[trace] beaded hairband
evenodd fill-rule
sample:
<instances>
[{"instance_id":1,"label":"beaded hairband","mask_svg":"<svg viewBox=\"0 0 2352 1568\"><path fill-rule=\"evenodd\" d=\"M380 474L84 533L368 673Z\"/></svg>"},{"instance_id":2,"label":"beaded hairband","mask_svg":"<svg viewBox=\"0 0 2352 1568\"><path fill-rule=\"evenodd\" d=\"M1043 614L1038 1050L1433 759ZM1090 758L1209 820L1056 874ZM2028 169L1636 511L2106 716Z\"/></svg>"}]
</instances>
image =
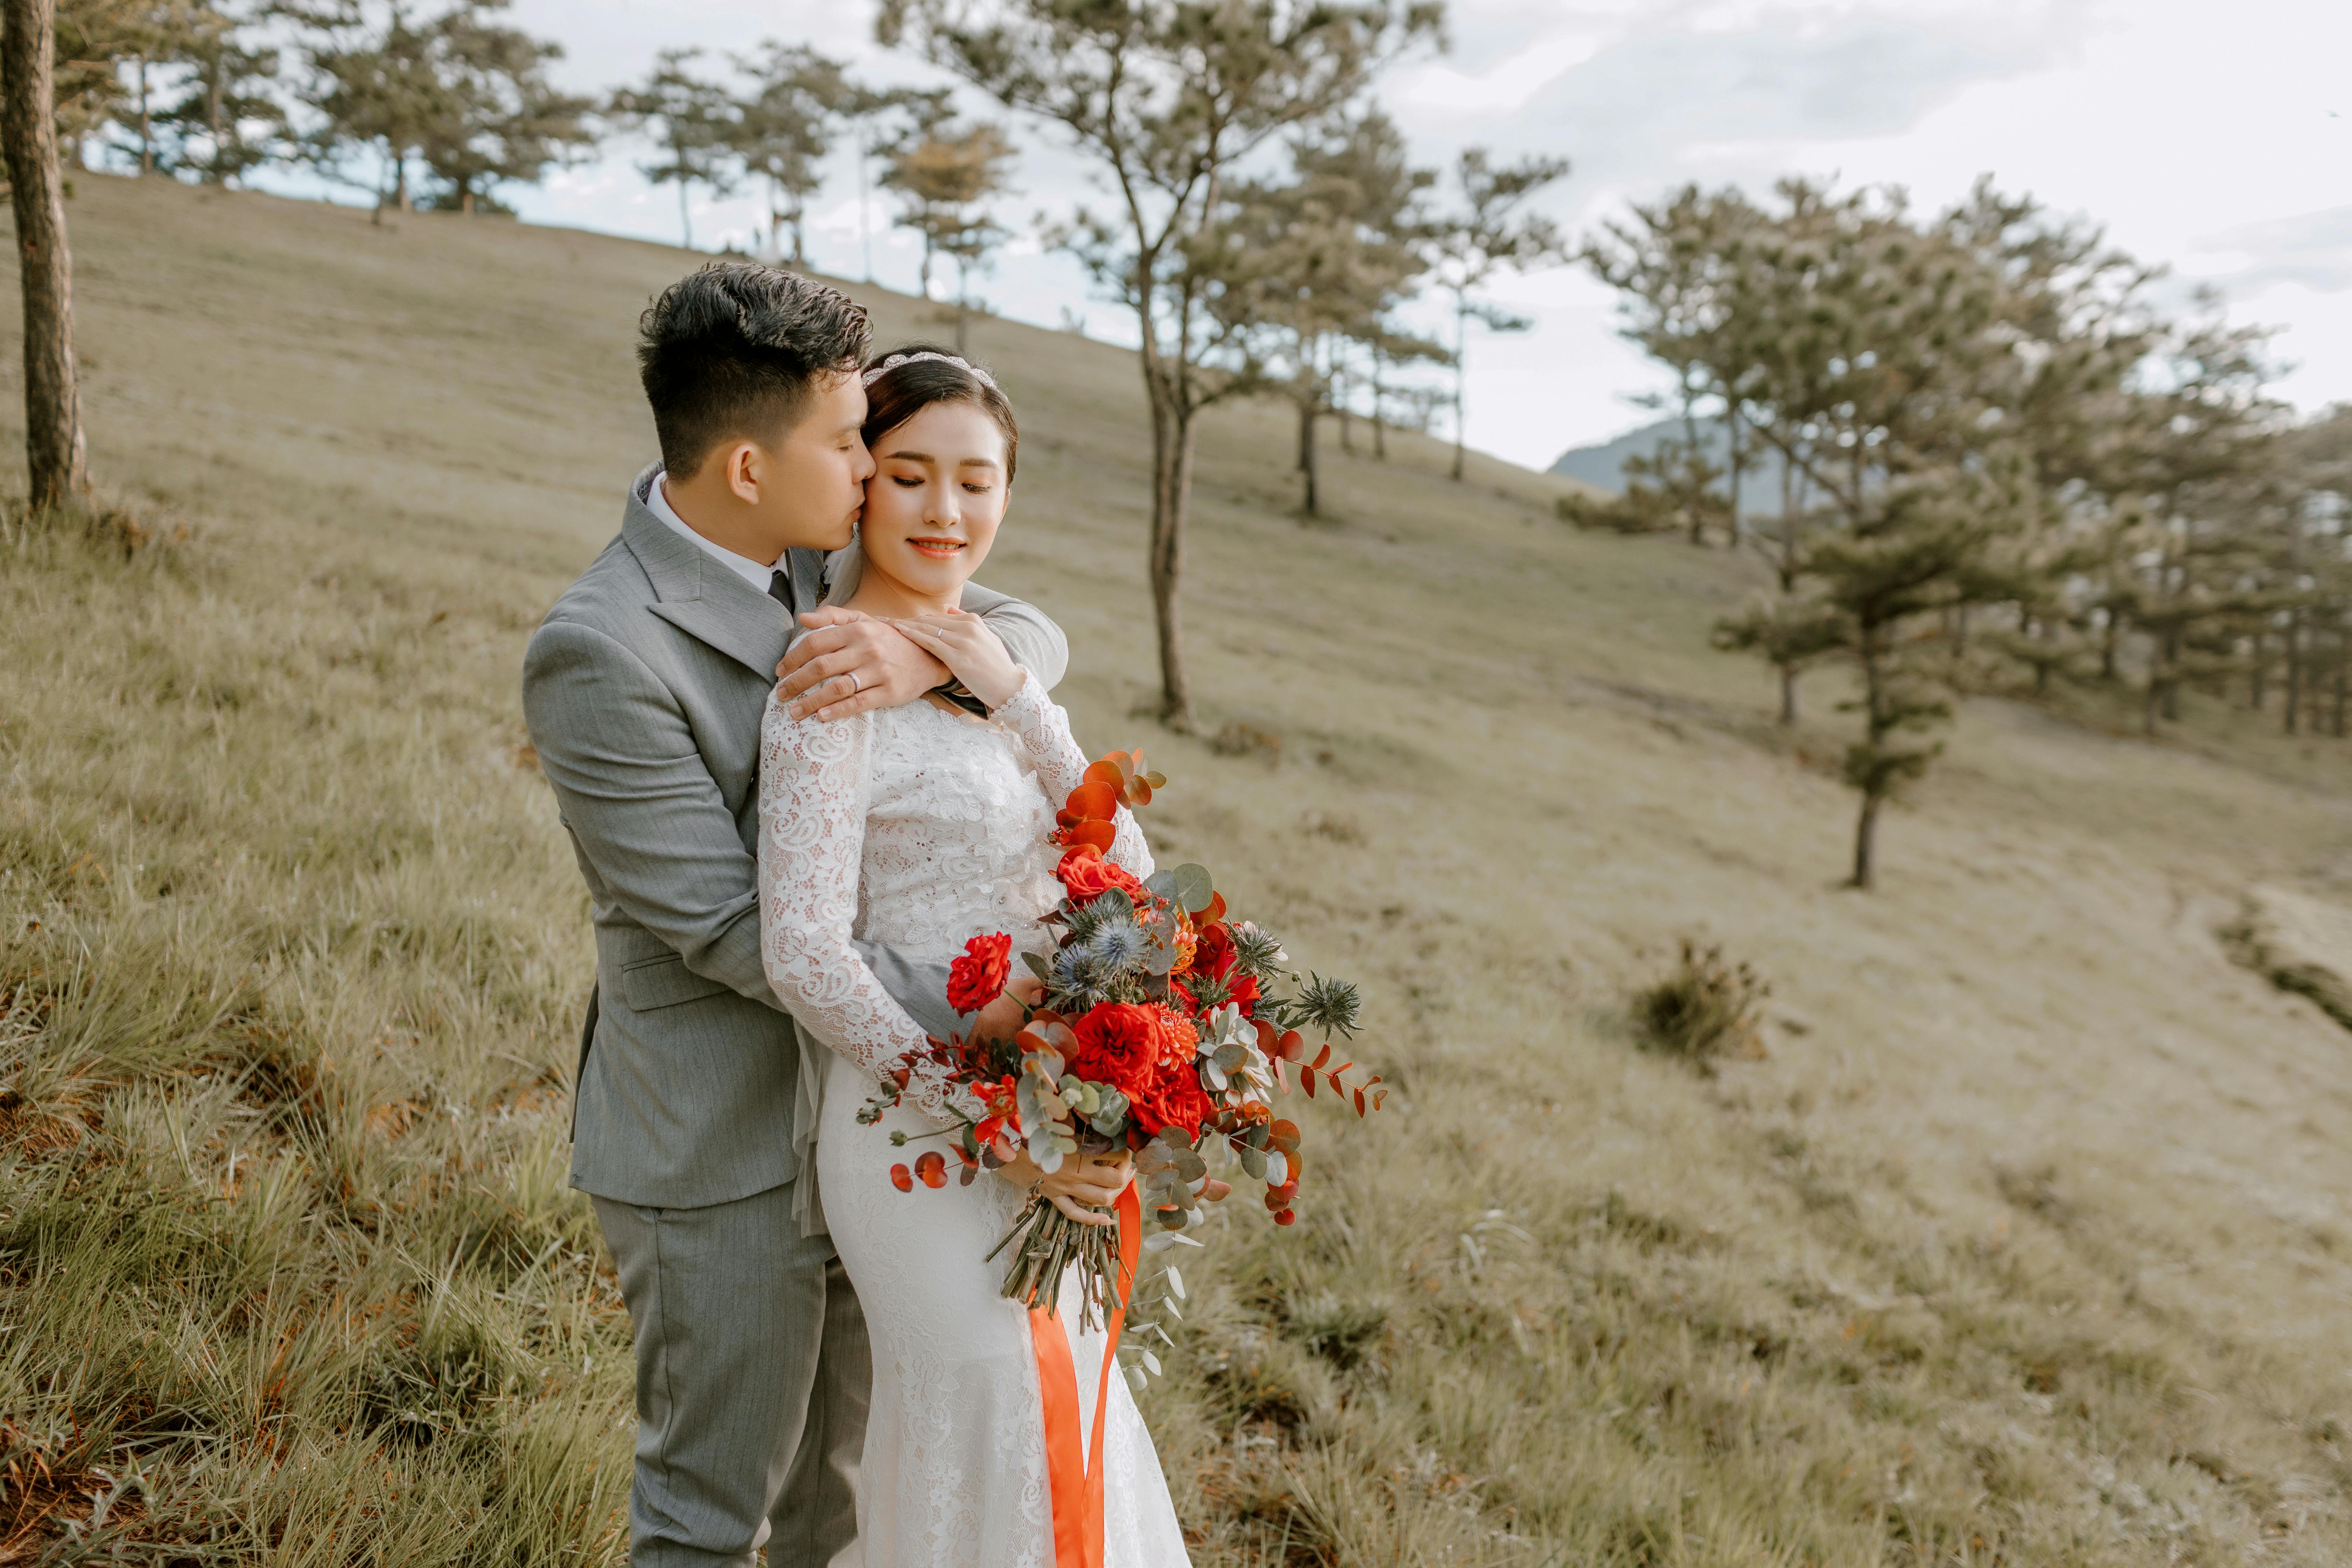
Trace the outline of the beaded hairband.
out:
<instances>
[{"instance_id":1,"label":"beaded hairband","mask_svg":"<svg viewBox=\"0 0 2352 1568\"><path fill-rule=\"evenodd\" d=\"M969 374L984 385L1001 394L1001 389L987 371L955 355L931 351L923 351L909 354L892 354L877 365L864 372L861 384L868 388L881 376L906 364L926 361L935 361L952 365Z\"/></svg>"}]
</instances>

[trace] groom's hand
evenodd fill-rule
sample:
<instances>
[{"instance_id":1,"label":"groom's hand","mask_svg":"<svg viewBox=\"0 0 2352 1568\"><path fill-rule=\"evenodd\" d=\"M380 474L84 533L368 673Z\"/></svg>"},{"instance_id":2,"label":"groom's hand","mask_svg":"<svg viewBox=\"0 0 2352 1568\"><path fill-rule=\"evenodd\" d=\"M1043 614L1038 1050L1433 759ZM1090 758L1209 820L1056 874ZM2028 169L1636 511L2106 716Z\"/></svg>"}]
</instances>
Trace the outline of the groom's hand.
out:
<instances>
[{"instance_id":1,"label":"groom's hand","mask_svg":"<svg viewBox=\"0 0 2352 1568\"><path fill-rule=\"evenodd\" d=\"M850 610L828 607L798 616L807 631L794 641L777 669L781 690L793 718L835 721L870 710L905 705L950 679L948 667L888 624Z\"/></svg>"}]
</instances>

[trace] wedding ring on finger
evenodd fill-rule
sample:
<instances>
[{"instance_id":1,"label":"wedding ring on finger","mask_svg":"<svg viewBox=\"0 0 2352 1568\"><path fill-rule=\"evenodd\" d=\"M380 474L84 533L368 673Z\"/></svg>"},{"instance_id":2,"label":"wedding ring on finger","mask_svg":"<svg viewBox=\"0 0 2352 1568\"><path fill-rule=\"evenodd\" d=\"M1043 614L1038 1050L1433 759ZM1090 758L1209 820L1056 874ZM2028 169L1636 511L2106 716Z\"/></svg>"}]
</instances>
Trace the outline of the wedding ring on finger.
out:
<instances>
[{"instance_id":1,"label":"wedding ring on finger","mask_svg":"<svg viewBox=\"0 0 2352 1568\"><path fill-rule=\"evenodd\" d=\"M845 673L852 683L852 697L856 696L862 689L862 679L856 670L853 669Z\"/></svg>"}]
</instances>

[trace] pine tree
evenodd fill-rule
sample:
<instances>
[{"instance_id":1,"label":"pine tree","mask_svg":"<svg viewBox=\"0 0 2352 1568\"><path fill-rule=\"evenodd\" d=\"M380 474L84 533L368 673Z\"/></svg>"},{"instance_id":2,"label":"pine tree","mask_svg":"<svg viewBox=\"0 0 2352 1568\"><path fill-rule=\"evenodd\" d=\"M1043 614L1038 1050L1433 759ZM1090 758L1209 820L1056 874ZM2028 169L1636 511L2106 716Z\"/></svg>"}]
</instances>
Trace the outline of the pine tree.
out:
<instances>
[{"instance_id":1,"label":"pine tree","mask_svg":"<svg viewBox=\"0 0 2352 1568\"><path fill-rule=\"evenodd\" d=\"M226 185L252 169L289 156L287 112L278 95L282 53L258 40L257 26L266 15L257 8L205 3L186 6L183 29L169 41L168 61L184 71L180 89L159 111L156 118L173 145L173 167L193 173L205 183Z\"/></svg>"},{"instance_id":2,"label":"pine tree","mask_svg":"<svg viewBox=\"0 0 2352 1568\"><path fill-rule=\"evenodd\" d=\"M1370 342L1395 356L1406 352L1402 336L1385 325L1385 319L1428 268L1415 244L1422 231L1416 205L1434 176L1409 166L1402 137L1378 110L1367 110L1310 131L1293 142L1288 179L1239 182L1230 187L1230 209L1202 233L1202 246L1221 252L1213 264L1228 277L1213 307L1249 348L1258 372L1293 404L1298 424L1297 467L1303 480L1302 509L1308 517L1320 512L1318 426L1321 416L1340 407L1335 384L1341 354L1349 342Z\"/></svg>"},{"instance_id":3,"label":"pine tree","mask_svg":"<svg viewBox=\"0 0 2352 1568\"><path fill-rule=\"evenodd\" d=\"M446 40L437 17L400 0L338 0L289 10L304 29L303 63L308 75L297 94L315 118L302 142L305 157L324 174L375 193L377 222L385 210L413 211L416 205L414 165L436 127L447 123L463 112L444 59Z\"/></svg>"},{"instance_id":4,"label":"pine tree","mask_svg":"<svg viewBox=\"0 0 2352 1568\"><path fill-rule=\"evenodd\" d=\"M658 157L639 168L650 181L677 184L683 246L693 248L689 198L691 186L699 183L720 195L731 190L740 165L735 150L741 110L724 87L696 74L690 66L701 55L698 49L670 48L656 54L655 68L643 84L614 92L608 110L622 125L653 136Z\"/></svg>"},{"instance_id":5,"label":"pine tree","mask_svg":"<svg viewBox=\"0 0 2352 1568\"><path fill-rule=\"evenodd\" d=\"M841 64L804 46L787 46L770 39L756 56L737 58L735 64L753 79L753 92L742 103L732 127L732 150L748 173L764 181L768 188L772 242L781 249L787 226L791 236L790 256L795 268L806 267L804 220L807 199L822 189L821 163L830 149L832 132L856 98Z\"/></svg>"},{"instance_id":6,"label":"pine tree","mask_svg":"<svg viewBox=\"0 0 2352 1568\"><path fill-rule=\"evenodd\" d=\"M931 298L933 258L944 254L958 265L956 343L959 353L964 351L967 333L970 273L1008 233L987 215L985 203L1010 189L1009 172L1015 154L1001 126L982 122L958 132L948 120L925 124L919 136L903 142L890 154L881 184L898 192L903 199L899 224L916 233L923 245L919 291L926 300Z\"/></svg>"},{"instance_id":7,"label":"pine tree","mask_svg":"<svg viewBox=\"0 0 2352 1568\"><path fill-rule=\"evenodd\" d=\"M1970 613L2049 616L2060 574L2080 567L2067 528L2079 496L2118 461L2115 429L2132 405L2126 385L2151 341L2137 289L2146 275L2087 232L1983 186L1932 221L1916 218L1898 190L1837 192L1809 181L1782 182L1770 209L1733 192L1681 191L1585 248L1589 262L1628 294L1630 331L1675 372L1684 408L1713 407L1784 466L1780 538L1769 542L1778 595L1717 626L1717 645L1756 651L1780 668L1783 721L1794 721L1796 674L1822 657L1850 658L1859 674L1861 736L1847 751L1844 773L1861 799L1851 877L1857 887L1873 885L1883 806L1932 765L1955 689L1970 683Z\"/></svg>"},{"instance_id":8,"label":"pine tree","mask_svg":"<svg viewBox=\"0 0 2352 1568\"><path fill-rule=\"evenodd\" d=\"M1148 560L1157 624L1165 722L1189 728L1194 717L1179 609L1198 423L1205 409L1249 383L1230 373L1237 347L1209 305L1226 280L1210 270L1200 237L1223 209L1220 192L1262 148L1355 100L1399 50L1435 39L1442 11L1434 5L1276 0L1115 0L1077 7L1055 0L887 0L877 23L884 44L902 42L1013 108L1060 130L1115 195L1108 211L1082 208L1051 236L1134 313L1152 429L1152 503Z\"/></svg>"},{"instance_id":9,"label":"pine tree","mask_svg":"<svg viewBox=\"0 0 2352 1568\"><path fill-rule=\"evenodd\" d=\"M1453 300L1454 451L1450 477L1458 481L1465 477L1466 450L1466 363L1469 325L1475 321L1496 332L1527 331L1532 321L1479 297L1496 276L1506 271L1526 271L1567 257L1567 247L1549 218L1520 210L1542 188L1566 176L1570 166L1565 158L1533 156L1511 165L1496 166L1486 149L1473 147L1462 153L1455 169L1461 205L1432 224L1429 230L1437 259L1436 279Z\"/></svg>"},{"instance_id":10,"label":"pine tree","mask_svg":"<svg viewBox=\"0 0 2352 1568\"><path fill-rule=\"evenodd\" d=\"M439 100L446 112L427 125L419 144L420 156L446 189L435 195L468 216L495 205L494 187L503 183L537 184L549 169L593 148L592 100L558 91L547 78L547 67L563 55L561 47L491 20L509 0L478 0L450 12L437 26L439 69L447 92Z\"/></svg>"}]
</instances>

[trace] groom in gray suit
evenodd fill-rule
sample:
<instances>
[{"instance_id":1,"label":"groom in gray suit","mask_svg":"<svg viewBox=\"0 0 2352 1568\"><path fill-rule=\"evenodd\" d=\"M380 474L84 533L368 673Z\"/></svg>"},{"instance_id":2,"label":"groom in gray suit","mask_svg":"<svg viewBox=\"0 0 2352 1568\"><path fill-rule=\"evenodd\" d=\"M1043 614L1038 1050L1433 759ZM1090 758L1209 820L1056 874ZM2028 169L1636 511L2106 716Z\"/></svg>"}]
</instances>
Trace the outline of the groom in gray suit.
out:
<instances>
[{"instance_id":1,"label":"groom in gray suit","mask_svg":"<svg viewBox=\"0 0 2352 1568\"><path fill-rule=\"evenodd\" d=\"M828 1238L794 1222L797 1041L761 971L755 871L758 748L762 709L780 674L796 709L832 717L913 700L949 679L946 668L888 626L819 608L821 552L848 543L874 465L860 437L866 400L856 372L869 348L865 310L838 292L772 268L718 262L670 287L643 317L638 357L663 459L638 475L625 500L621 533L558 600L530 640L524 670L525 718L590 891L598 963L575 1091L572 1184L590 1194L635 1325L638 1426L631 1508L632 1568L751 1563L764 1544L772 1568L856 1563L854 1483L871 1381L864 1321ZM926 1029L1010 1032L1019 1014L1008 999L973 1026L947 1008L945 967L869 947L864 953L889 991ZM1036 610L973 586L963 600L1049 688L1066 668L1062 634Z\"/></svg>"}]
</instances>

